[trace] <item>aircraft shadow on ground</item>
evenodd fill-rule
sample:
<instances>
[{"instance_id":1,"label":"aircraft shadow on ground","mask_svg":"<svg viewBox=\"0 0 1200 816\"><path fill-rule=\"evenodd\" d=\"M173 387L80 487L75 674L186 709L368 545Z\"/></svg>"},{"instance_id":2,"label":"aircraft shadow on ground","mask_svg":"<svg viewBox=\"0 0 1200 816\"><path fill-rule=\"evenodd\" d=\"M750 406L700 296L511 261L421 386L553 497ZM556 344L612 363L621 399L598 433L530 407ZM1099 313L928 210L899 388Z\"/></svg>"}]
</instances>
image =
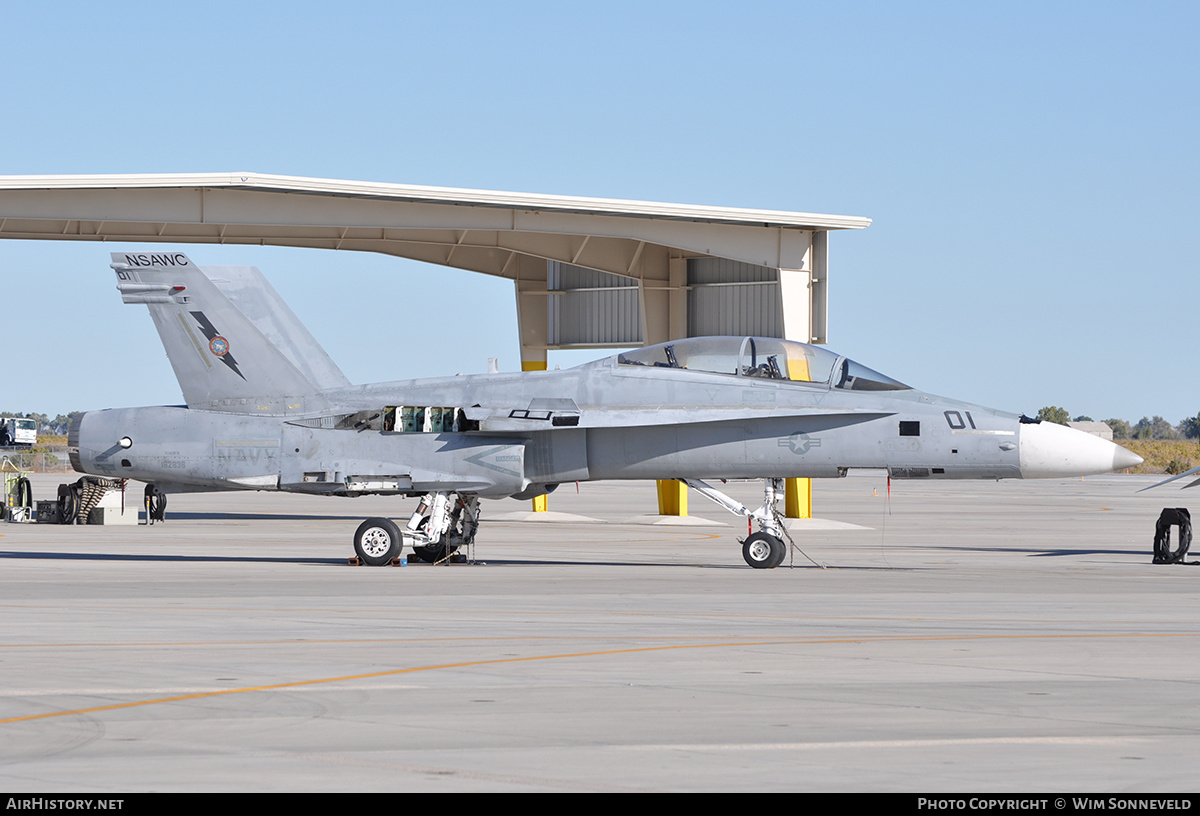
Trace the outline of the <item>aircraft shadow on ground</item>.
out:
<instances>
[{"instance_id":1,"label":"aircraft shadow on ground","mask_svg":"<svg viewBox=\"0 0 1200 816\"><path fill-rule=\"evenodd\" d=\"M1151 548L1134 550L1124 549L1092 548L1062 548L1044 549L1032 547L965 547L957 546L938 549L952 550L960 552L999 553L1006 553L1036 557L1056 557L1071 556L1104 555L1153 556Z\"/></svg>"},{"instance_id":2,"label":"aircraft shadow on ground","mask_svg":"<svg viewBox=\"0 0 1200 816\"><path fill-rule=\"evenodd\" d=\"M298 563L346 566L348 557L321 558L317 557L279 557L226 555L222 556L191 554L107 553L23 551L0 551L0 559L130 562L291 563ZM677 566L722 569L746 569L745 565L681 564L666 564L662 562L547 560L491 558L482 558L471 564L450 564L436 565L410 561L407 566L417 568L453 568L494 566L548 567L577 566L611 567L628 566L664 567Z\"/></svg>"},{"instance_id":3,"label":"aircraft shadow on ground","mask_svg":"<svg viewBox=\"0 0 1200 816\"><path fill-rule=\"evenodd\" d=\"M204 512L169 512L166 521L155 523L167 524L172 521L221 520L252 521L284 521L288 520L303 521L361 521L361 516L349 513L344 515L314 514L258 513Z\"/></svg>"},{"instance_id":4,"label":"aircraft shadow on ground","mask_svg":"<svg viewBox=\"0 0 1200 816\"><path fill-rule=\"evenodd\" d=\"M1024 551L1032 557L1048 557L1094 555L1123 555L1152 557L1153 553L1149 550L1091 549L1059 549L1047 551Z\"/></svg>"},{"instance_id":5,"label":"aircraft shadow on ground","mask_svg":"<svg viewBox=\"0 0 1200 816\"><path fill-rule=\"evenodd\" d=\"M108 562L171 562L284 563L298 563L332 565L346 565L347 558L277 557L251 556L225 556L111 553L32 552L0 551L0 559L29 560L103 561Z\"/></svg>"},{"instance_id":6,"label":"aircraft shadow on ground","mask_svg":"<svg viewBox=\"0 0 1200 816\"><path fill-rule=\"evenodd\" d=\"M41 551L0 551L0 559L118 562L201 563L258 563L303 564L330 566L347 566L348 557L279 557L226 555L123 553L49 552ZM471 564L434 565L410 561L408 566L413 568L516 567L644 567L739 570L749 569L745 564L668 563L659 561L545 560L502 558L482 558ZM908 567L850 566L827 565L829 570L916 571ZM797 564L791 567L786 564L776 568L780 570L793 569L819 570L822 568L809 564Z\"/></svg>"}]
</instances>

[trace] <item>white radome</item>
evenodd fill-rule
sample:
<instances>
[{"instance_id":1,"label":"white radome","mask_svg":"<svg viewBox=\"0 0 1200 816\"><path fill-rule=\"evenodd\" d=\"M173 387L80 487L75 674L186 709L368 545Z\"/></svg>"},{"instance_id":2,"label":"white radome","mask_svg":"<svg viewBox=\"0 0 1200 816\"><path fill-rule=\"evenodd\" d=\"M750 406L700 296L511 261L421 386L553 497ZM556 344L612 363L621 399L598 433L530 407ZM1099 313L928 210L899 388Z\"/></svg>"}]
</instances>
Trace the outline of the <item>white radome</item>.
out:
<instances>
[{"instance_id":1,"label":"white radome","mask_svg":"<svg viewBox=\"0 0 1200 816\"><path fill-rule=\"evenodd\" d=\"M1022 478L1052 478L1091 475L1112 472L1133 467L1144 461L1141 457L1126 449L1094 435L1051 422L1044 422L1020 425L1019 458Z\"/></svg>"}]
</instances>

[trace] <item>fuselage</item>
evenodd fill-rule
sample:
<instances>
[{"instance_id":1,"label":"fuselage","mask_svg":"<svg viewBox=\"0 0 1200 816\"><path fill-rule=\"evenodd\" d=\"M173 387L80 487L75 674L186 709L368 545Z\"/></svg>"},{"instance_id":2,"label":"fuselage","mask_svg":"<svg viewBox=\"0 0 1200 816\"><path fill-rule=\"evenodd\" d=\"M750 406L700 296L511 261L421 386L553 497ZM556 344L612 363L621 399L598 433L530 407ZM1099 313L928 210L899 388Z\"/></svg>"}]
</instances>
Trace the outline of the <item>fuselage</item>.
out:
<instances>
[{"instance_id":1,"label":"fuselage","mask_svg":"<svg viewBox=\"0 0 1200 816\"><path fill-rule=\"evenodd\" d=\"M777 355L757 354L752 365L729 365L706 346L686 364L690 341L677 341L659 363L655 346L562 371L475 375L343 387L320 392L333 410L316 415L281 415L270 405L258 416L239 403L208 410L168 407L117 409L84 413L71 430L72 462L85 473L153 482L165 490L275 489L330 494L411 493L451 489L486 496L535 495L561 482L612 479L837 477L851 468L886 468L893 477L934 479L1052 477L1106 472L1138 464L1138 457L1109 442L1075 430L917 391L816 347L762 340L785 349ZM749 338L709 338L709 346L740 344L743 358Z\"/></svg>"}]
</instances>

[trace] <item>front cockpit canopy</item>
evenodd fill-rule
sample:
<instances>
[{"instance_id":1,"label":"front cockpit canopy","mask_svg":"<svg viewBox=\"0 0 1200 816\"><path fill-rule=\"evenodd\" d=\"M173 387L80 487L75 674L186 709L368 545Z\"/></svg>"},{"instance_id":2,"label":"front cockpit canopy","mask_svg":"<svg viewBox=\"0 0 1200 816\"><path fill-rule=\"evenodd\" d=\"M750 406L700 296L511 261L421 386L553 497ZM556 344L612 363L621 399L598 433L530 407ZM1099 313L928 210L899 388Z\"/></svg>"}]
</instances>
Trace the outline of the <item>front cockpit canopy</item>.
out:
<instances>
[{"instance_id":1,"label":"front cockpit canopy","mask_svg":"<svg viewBox=\"0 0 1200 816\"><path fill-rule=\"evenodd\" d=\"M863 391L908 390L908 386L828 350L812 345L775 338L753 337L702 337L684 339L642 348L619 354L618 364L699 371L743 377L826 384L834 388Z\"/></svg>"}]
</instances>

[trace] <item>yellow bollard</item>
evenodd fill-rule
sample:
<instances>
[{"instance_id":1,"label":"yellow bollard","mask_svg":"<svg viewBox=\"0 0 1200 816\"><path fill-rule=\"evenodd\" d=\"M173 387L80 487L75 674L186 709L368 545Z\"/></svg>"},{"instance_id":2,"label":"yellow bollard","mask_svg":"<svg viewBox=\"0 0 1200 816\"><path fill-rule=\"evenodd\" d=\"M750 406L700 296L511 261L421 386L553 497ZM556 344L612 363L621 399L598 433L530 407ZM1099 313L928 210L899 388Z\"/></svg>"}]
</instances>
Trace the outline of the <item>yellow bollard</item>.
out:
<instances>
[{"instance_id":1,"label":"yellow bollard","mask_svg":"<svg viewBox=\"0 0 1200 816\"><path fill-rule=\"evenodd\" d=\"M790 518L812 518L812 491L811 486L812 480L808 478L787 478L785 485L785 517Z\"/></svg>"},{"instance_id":2,"label":"yellow bollard","mask_svg":"<svg viewBox=\"0 0 1200 816\"><path fill-rule=\"evenodd\" d=\"M680 516L688 516L687 493L687 487L681 481L673 480L657 480L658 505L659 515Z\"/></svg>"}]
</instances>

